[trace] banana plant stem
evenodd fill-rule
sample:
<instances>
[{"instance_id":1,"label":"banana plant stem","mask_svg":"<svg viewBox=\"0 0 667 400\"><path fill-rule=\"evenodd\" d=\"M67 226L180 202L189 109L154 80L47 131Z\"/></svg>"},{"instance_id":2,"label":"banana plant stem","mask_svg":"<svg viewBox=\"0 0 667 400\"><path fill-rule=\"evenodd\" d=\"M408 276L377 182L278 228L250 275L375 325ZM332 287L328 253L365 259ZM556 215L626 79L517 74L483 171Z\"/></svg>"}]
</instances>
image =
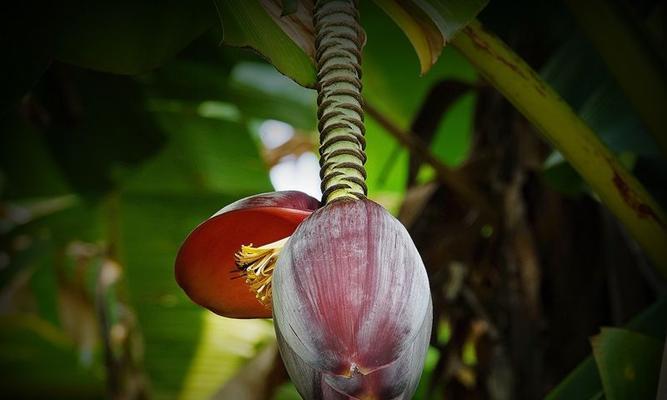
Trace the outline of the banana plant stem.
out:
<instances>
[{"instance_id":1,"label":"banana plant stem","mask_svg":"<svg viewBox=\"0 0 667 400\"><path fill-rule=\"evenodd\" d=\"M665 214L637 179L623 167L611 151L600 141L598 137L548 85L526 63L495 35L485 30L478 21L474 21L452 39L453 46L536 127L539 133L561 153L586 181L600 199L621 222L637 241L663 276L667 278L667 222Z\"/></svg>"}]
</instances>

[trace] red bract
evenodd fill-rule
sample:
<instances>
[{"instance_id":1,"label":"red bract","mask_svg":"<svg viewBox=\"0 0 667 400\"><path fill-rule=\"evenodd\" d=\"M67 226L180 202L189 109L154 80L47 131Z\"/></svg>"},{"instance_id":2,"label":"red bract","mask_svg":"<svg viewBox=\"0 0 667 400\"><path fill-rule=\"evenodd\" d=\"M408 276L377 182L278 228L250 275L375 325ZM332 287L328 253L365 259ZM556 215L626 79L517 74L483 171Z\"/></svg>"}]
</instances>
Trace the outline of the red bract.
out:
<instances>
[{"instance_id":1,"label":"red bract","mask_svg":"<svg viewBox=\"0 0 667 400\"><path fill-rule=\"evenodd\" d=\"M340 200L318 210L300 225L282 250L273 277L273 303L274 321L282 354L289 373L303 397L309 399L369 398L378 399L409 399L414 392L420 376L430 336L432 315L428 277L418 252L404 227L381 206L369 200Z\"/></svg>"},{"instance_id":2,"label":"red bract","mask_svg":"<svg viewBox=\"0 0 667 400\"><path fill-rule=\"evenodd\" d=\"M318 207L319 203L316 199L298 191L286 191L261 194L245 198L226 206L191 232L179 250L175 266L176 281L193 301L222 316L240 318L271 318L271 310L257 300L255 294L251 291L235 261L235 254L240 250L242 245L254 244L260 246L282 239L291 235L298 225Z\"/></svg>"}]
</instances>

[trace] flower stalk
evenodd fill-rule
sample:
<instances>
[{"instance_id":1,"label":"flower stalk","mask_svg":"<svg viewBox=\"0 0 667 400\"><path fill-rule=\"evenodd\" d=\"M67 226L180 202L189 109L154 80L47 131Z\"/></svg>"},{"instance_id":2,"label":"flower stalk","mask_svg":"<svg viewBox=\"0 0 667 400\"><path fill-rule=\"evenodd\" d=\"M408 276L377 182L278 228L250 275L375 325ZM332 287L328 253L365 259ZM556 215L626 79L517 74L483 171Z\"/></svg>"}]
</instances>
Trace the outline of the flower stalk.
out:
<instances>
[{"instance_id":1,"label":"flower stalk","mask_svg":"<svg viewBox=\"0 0 667 400\"><path fill-rule=\"evenodd\" d=\"M286 243L275 263L272 279L272 307L279 348L288 373L302 397L306 399L409 399L414 394L424 363L432 326L432 306L427 274L420 256L406 229L380 205L366 198L364 132L361 87L360 53L364 35L359 22L354 0L316 1L314 16L318 78L318 107L323 205L300 224Z\"/></svg>"},{"instance_id":2,"label":"flower stalk","mask_svg":"<svg viewBox=\"0 0 667 400\"><path fill-rule=\"evenodd\" d=\"M363 199L367 195L365 163L366 159L365 150L361 73L361 48L366 37L358 21L358 12L353 0L317 0L313 16L316 38L316 49L318 104L317 116L319 121L318 127L320 134L320 175L322 182L323 203L327 204L344 198Z\"/></svg>"},{"instance_id":3,"label":"flower stalk","mask_svg":"<svg viewBox=\"0 0 667 400\"><path fill-rule=\"evenodd\" d=\"M316 2L314 14L318 76L318 110L323 198L322 203L300 192L273 192L244 198L224 208L195 229L184 242L176 261L176 279L187 294L196 302L221 315L238 318L273 317L279 349L289 375L303 398L328 400L347 399L383 399L408 400L414 394L422 371L431 333L433 311L427 273L417 249L404 226L380 205L366 198L365 146L361 88L361 49L364 39L354 0L322 0Z\"/></svg>"}]
</instances>

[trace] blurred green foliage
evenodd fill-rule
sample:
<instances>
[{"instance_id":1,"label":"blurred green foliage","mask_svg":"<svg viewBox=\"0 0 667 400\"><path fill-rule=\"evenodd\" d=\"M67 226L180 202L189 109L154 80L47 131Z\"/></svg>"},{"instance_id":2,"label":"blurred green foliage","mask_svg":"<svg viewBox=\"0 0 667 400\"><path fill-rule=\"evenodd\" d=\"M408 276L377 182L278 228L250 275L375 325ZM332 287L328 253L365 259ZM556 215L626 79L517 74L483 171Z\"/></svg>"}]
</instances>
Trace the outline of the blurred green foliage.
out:
<instances>
[{"instance_id":1,"label":"blurred green foliage","mask_svg":"<svg viewBox=\"0 0 667 400\"><path fill-rule=\"evenodd\" d=\"M36 396L48 391L52 398L88 398L105 396L105 351L94 316L99 299L101 265L110 259L122 266L122 282L104 297L111 330L135 329L144 344L128 349L110 339L117 360L142 359L151 398L208 398L272 337L272 328L263 321L234 321L216 317L192 304L173 279L173 261L181 241L192 228L223 206L243 196L272 190L257 134L258 122L269 118L284 121L297 128L300 135L315 136L315 92L301 87L256 56L244 50L217 46L220 31L216 28L193 43L177 57L153 71L129 77L102 73L55 62L33 90L2 117L2 204L17 210L36 200L47 201L70 195L72 200L42 216L25 211L29 219L16 221L3 235L4 251L11 266L1 272L3 293L17 303L6 307L2 341L3 385L15 396ZM133 74L154 67L200 32L194 26L208 20L210 12L196 11L173 31L163 25L168 18L181 18L177 3L165 8L150 26L114 23L129 2L108 14L91 5L69 29L56 53L61 60L98 70ZM362 13L371 40L365 50L365 88L368 98L406 127L432 83L449 77L472 82L476 74L449 48L425 78L417 77L418 64L409 43L398 28L371 3L364 3ZM408 155L373 121L368 121L369 192L390 207L398 207L405 188ZM471 95L449 114L433 150L452 166L464 160L469 147L473 99ZM111 40L107 31L92 28L96 26L123 26L121 37L138 37L142 40ZM152 16L150 2L135 10L136 22ZM74 301L62 301L64 287L72 287ZM141 51L159 37L164 43L152 51ZM277 398L295 398L293 388L278 392ZM391 170L384 182L377 179L389 165ZM225 30L226 40L234 45L234 32ZM387 63L388 42L395 62ZM89 248L90 254L79 254L75 247ZM66 315L86 315L70 323ZM23 238L29 242L25 249L15 244ZM16 298L14 289L25 294Z\"/></svg>"},{"instance_id":2,"label":"blurred green foliage","mask_svg":"<svg viewBox=\"0 0 667 400\"><path fill-rule=\"evenodd\" d=\"M288 122L305 138L316 138L315 94L279 72L284 72L305 86L313 84L314 71L307 55L268 19L254 20L258 6L244 2L207 1L85 2L73 1L57 11L45 7L34 19L27 5L7 28L12 32L9 62L4 65L0 121L0 235L0 364L3 393L11 397L98 398L109 395L109 370L115 371L120 386L158 398L209 398L274 339L267 321L234 321L216 317L191 303L173 279L173 261L181 242L192 228L226 204L247 195L273 190L256 126L267 118ZM550 59L541 73L617 153L628 154L640 177L659 199L665 201L664 160L605 68L582 38L574 35ZM444 79L478 85L477 72L457 53L447 46L435 66L419 78L419 63L410 44L398 26L372 2L361 1L361 16L368 38L363 59L365 99L407 131L431 87ZM396 212L405 196L409 154L370 117L367 121L368 184L371 197ZM594 359L586 361L575 390L586 387L610 389L616 363L657 349L655 341L628 331L602 331ZM477 93L474 89L456 101L439 124L430 147L443 163L454 168L466 162L472 143ZM544 178L563 192L578 196L586 186L556 153L545 166ZM439 354L432 348L417 398L425 398ZM274 398L284 400L298 398L290 384L279 387ZM232 46L255 46L278 70L249 50L218 46L221 39ZM637 368L656 369L654 358L638 364ZM430 166L422 166L422 179L431 180ZM665 321L663 308L653 319ZM620 343L628 352L614 353Z\"/></svg>"}]
</instances>

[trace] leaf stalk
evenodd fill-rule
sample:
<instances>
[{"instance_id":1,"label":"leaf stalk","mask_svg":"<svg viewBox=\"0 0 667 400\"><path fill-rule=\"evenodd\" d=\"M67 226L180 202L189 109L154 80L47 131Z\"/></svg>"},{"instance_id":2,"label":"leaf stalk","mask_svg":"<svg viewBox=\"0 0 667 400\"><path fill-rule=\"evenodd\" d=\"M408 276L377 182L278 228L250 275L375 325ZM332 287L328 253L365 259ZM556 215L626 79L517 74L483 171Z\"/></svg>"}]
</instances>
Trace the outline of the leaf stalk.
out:
<instances>
[{"instance_id":1,"label":"leaf stalk","mask_svg":"<svg viewBox=\"0 0 667 400\"><path fill-rule=\"evenodd\" d=\"M663 276L667 277L667 221L664 212L638 180L624 168L611 151L603 144L595 133L582 121L565 101L529 66L500 39L484 29L478 21L474 21L453 38L452 43L459 52L535 126L540 134L557 149L582 176L601 200L632 234Z\"/></svg>"}]
</instances>

